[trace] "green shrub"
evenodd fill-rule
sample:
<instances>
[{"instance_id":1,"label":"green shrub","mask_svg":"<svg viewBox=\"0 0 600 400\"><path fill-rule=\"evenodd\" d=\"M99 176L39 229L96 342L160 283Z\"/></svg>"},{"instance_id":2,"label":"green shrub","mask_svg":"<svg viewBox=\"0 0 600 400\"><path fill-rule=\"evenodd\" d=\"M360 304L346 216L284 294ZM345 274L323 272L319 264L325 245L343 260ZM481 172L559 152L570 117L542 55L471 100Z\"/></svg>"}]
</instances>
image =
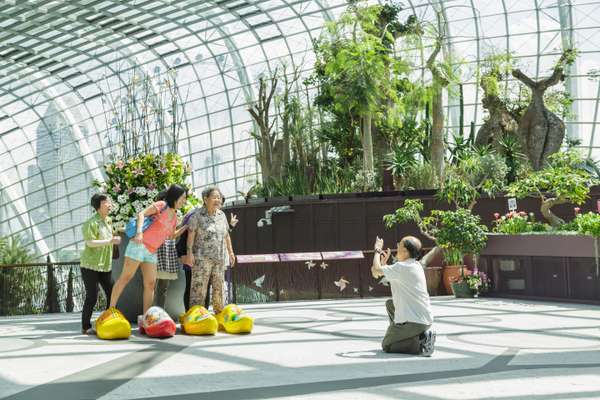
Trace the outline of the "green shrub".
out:
<instances>
[{"instance_id":1,"label":"green shrub","mask_svg":"<svg viewBox=\"0 0 600 400\"><path fill-rule=\"evenodd\" d=\"M574 221L575 221L578 229L577 230L580 234L589 235L596 237L600 237L600 214L589 212L585 214L578 214Z\"/></svg>"},{"instance_id":2,"label":"green shrub","mask_svg":"<svg viewBox=\"0 0 600 400\"><path fill-rule=\"evenodd\" d=\"M39 289L41 281L40 269L33 267L0 267L0 287L2 291L2 296L0 299L0 315L30 314L37 311L34 295ZM20 236L8 236L6 237L0 237L0 265L15 265L31 263L35 261L37 257L34 252L24 245Z\"/></svg>"},{"instance_id":3,"label":"green shrub","mask_svg":"<svg viewBox=\"0 0 600 400\"><path fill-rule=\"evenodd\" d=\"M428 232L436 238L436 244L444 250L444 259L450 265L462 265L464 256L470 254L479 254L486 244L487 240L487 228L480 223L480 217L471 213L470 210L459 208L460 209L447 211L433 210L430 216L423 219L423 222Z\"/></svg>"}]
</instances>

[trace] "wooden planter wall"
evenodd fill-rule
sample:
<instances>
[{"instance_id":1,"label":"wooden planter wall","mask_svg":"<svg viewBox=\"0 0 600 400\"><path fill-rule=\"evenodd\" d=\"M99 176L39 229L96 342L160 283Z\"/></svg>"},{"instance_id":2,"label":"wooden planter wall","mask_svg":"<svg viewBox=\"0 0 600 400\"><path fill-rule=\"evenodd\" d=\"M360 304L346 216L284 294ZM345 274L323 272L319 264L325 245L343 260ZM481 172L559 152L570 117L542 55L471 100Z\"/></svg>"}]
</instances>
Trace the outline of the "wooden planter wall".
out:
<instances>
[{"instance_id":1,"label":"wooden planter wall","mask_svg":"<svg viewBox=\"0 0 600 400\"><path fill-rule=\"evenodd\" d=\"M396 192L364 193L265 199L252 199L249 204L238 200L224 210L235 213L240 221L232 236L234 248L237 254L250 254L371 249L376 236L383 237L386 247L395 248L398 239L406 235L420 236L415 224L401 224L388 231L383 224L383 215L394 212L407 199L419 198L423 201L426 213L433 209L449 209L448 205L435 199L433 190L416 192ZM273 300L292 300L306 298L329 298L346 297L389 296L389 288L379 285L369 277L370 257L363 260L332 261L327 270L307 269L304 263L257 264L244 264L236 268L234 280L238 286L254 287L264 293L274 292ZM507 213L507 199L503 197L480 199L473 212L482 217L482 222L490 226L495 212ZM272 225L259 228L256 221L265 217L265 212L273 206L290 205L294 212L272 215ZM542 220L539 210L539 200L531 198L518 201L519 211L534 212L538 219ZM594 187L587 203L581 206L582 212L596 209L596 201L600 196L600 187ZM573 217L573 205L556 206L556 214L568 220ZM342 276L351 281L350 288L340 292L338 287L332 284ZM253 281L265 274L265 288L257 288ZM571 276L571 292L577 292L576 275ZM544 263L552 270L557 268L557 261ZM421 237L424 246L428 247L433 244ZM576 272L586 281L585 273ZM585 267L577 266L577 272ZM560 261L564 272L564 261ZM535 289L536 294L543 289Z\"/></svg>"}]
</instances>

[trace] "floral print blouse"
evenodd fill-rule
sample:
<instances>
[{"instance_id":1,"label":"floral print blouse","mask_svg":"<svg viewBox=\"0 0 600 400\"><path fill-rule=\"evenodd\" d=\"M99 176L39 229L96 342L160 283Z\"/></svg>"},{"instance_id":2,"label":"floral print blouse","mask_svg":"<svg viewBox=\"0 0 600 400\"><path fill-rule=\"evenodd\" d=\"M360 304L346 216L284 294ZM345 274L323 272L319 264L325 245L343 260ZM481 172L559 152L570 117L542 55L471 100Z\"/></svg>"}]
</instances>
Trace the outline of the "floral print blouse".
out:
<instances>
[{"instance_id":1,"label":"floral print blouse","mask_svg":"<svg viewBox=\"0 0 600 400\"><path fill-rule=\"evenodd\" d=\"M218 209L214 215L209 215L206 207L202 207L191 216L188 229L196 232L192 250L195 257L212 259L217 261L226 262L226 243L225 239L228 234L228 222L224 212Z\"/></svg>"}]
</instances>

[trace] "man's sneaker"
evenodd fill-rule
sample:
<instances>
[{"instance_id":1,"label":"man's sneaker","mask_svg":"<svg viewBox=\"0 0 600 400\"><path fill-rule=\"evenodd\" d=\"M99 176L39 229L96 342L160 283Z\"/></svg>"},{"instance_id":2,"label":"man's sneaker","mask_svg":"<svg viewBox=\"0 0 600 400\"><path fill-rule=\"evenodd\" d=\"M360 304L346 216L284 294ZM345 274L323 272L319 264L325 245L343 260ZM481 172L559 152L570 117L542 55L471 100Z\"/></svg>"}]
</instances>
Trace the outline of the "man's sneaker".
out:
<instances>
[{"instance_id":1,"label":"man's sneaker","mask_svg":"<svg viewBox=\"0 0 600 400\"><path fill-rule=\"evenodd\" d=\"M436 338L436 334L433 329L429 329L423 333L421 339L421 355L425 357L431 357L434 351L434 347Z\"/></svg>"}]
</instances>

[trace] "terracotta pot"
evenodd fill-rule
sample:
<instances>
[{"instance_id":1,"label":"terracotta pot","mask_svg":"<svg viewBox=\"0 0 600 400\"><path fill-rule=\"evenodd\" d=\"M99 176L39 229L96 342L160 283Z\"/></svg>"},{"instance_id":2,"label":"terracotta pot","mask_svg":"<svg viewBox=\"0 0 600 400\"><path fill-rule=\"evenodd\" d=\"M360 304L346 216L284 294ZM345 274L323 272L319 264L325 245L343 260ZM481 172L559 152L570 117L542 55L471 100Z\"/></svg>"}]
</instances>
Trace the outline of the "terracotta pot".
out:
<instances>
[{"instance_id":1,"label":"terracotta pot","mask_svg":"<svg viewBox=\"0 0 600 400\"><path fill-rule=\"evenodd\" d=\"M427 289L430 296L435 296L439 295L440 290L440 286L442 275L442 267L436 266L431 267L426 267L425 271L425 275L427 284Z\"/></svg>"},{"instance_id":2,"label":"terracotta pot","mask_svg":"<svg viewBox=\"0 0 600 400\"><path fill-rule=\"evenodd\" d=\"M453 294L451 285L452 281L457 279L461 274L461 268L462 266L464 275L470 275L471 272L466 266L455 265L451 266L445 266L443 270L443 282L446 294Z\"/></svg>"}]
</instances>

